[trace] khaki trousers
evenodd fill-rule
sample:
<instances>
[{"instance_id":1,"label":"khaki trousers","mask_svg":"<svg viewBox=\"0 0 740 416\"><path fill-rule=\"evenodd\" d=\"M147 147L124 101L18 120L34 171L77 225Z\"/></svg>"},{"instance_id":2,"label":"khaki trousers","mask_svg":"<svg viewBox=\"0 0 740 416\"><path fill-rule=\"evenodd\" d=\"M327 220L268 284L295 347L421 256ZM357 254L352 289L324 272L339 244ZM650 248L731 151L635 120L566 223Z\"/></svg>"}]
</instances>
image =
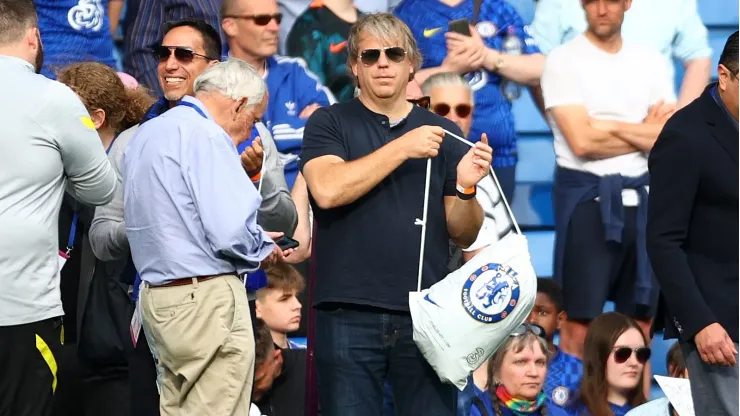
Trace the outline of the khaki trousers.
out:
<instances>
[{"instance_id":1,"label":"khaki trousers","mask_svg":"<svg viewBox=\"0 0 740 416\"><path fill-rule=\"evenodd\" d=\"M192 284L164 287L145 285L141 295L143 324L164 370L160 400L160 414L177 416L228 415L247 416L249 412L254 369L254 339L246 291L241 281L234 275L225 275L200 282L193 278Z\"/></svg>"}]
</instances>

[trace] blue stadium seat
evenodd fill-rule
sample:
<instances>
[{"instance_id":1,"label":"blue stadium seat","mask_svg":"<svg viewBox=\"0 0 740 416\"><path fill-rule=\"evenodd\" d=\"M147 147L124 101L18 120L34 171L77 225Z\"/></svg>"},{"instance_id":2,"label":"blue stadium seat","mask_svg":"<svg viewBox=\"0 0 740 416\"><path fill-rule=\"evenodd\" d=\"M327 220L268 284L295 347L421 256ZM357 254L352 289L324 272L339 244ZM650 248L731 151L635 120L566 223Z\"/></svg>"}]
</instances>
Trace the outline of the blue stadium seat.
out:
<instances>
[{"instance_id":1,"label":"blue stadium seat","mask_svg":"<svg viewBox=\"0 0 740 416\"><path fill-rule=\"evenodd\" d=\"M302 346L307 347L307 338L303 337L290 337L289 340L296 343Z\"/></svg>"},{"instance_id":2,"label":"blue stadium seat","mask_svg":"<svg viewBox=\"0 0 740 416\"><path fill-rule=\"evenodd\" d=\"M652 353L651 359L652 373L655 375L668 376L668 371L666 365L666 359L668 351L676 341L675 339L667 340L663 340L663 333L659 332L654 335L651 345Z\"/></svg>"},{"instance_id":3,"label":"blue stadium seat","mask_svg":"<svg viewBox=\"0 0 740 416\"><path fill-rule=\"evenodd\" d=\"M550 132L550 128L543 118L533 101L528 89L523 89L521 97L513 103L512 112L514 116L516 129L518 133L541 134L545 134Z\"/></svg>"},{"instance_id":4,"label":"blue stadium seat","mask_svg":"<svg viewBox=\"0 0 740 416\"><path fill-rule=\"evenodd\" d=\"M697 2L698 4L698 10L703 22L707 26L729 26L736 29L738 25L738 4L736 0L701 0Z\"/></svg>"},{"instance_id":5,"label":"blue stadium seat","mask_svg":"<svg viewBox=\"0 0 740 416\"><path fill-rule=\"evenodd\" d=\"M533 232L524 232L524 234L528 240L532 263L537 276L552 276L554 243L554 231L535 231Z\"/></svg>"},{"instance_id":6,"label":"blue stadium seat","mask_svg":"<svg viewBox=\"0 0 740 416\"><path fill-rule=\"evenodd\" d=\"M552 183L544 183L526 184L516 184L512 208L513 212L519 224L523 226L546 227L550 228L554 226L554 218L552 202Z\"/></svg>"},{"instance_id":7,"label":"blue stadium seat","mask_svg":"<svg viewBox=\"0 0 740 416\"><path fill-rule=\"evenodd\" d=\"M520 136L517 142L519 160L516 173L516 183L552 183L555 166L555 155L553 147L553 139L551 135L538 135L536 136Z\"/></svg>"},{"instance_id":8,"label":"blue stadium seat","mask_svg":"<svg viewBox=\"0 0 740 416\"><path fill-rule=\"evenodd\" d=\"M713 80L717 78L717 67L721 53L729 36L737 30L737 27L733 28L710 28L709 33L709 42L712 49L711 75ZM735 14L737 22L737 6Z\"/></svg>"}]
</instances>

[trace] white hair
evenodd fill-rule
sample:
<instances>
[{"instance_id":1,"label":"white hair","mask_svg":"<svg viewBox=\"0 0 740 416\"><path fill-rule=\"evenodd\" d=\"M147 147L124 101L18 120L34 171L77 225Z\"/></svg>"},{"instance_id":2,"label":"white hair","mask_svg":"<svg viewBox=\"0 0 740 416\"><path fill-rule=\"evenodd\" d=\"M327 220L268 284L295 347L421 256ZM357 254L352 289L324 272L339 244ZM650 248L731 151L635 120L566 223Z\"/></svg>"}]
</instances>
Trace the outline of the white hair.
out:
<instances>
[{"instance_id":1,"label":"white hair","mask_svg":"<svg viewBox=\"0 0 740 416\"><path fill-rule=\"evenodd\" d=\"M201 75L197 77L194 83L194 91L196 94L200 92L217 92L226 97L236 100L247 97L247 107L252 107L261 103L266 94L266 85L264 81L257 71L249 64L242 60L235 58L230 58L226 61L217 63L204 71Z\"/></svg>"},{"instance_id":2,"label":"white hair","mask_svg":"<svg viewBox=\"0 0 740 416\"><path fill-rule=\"evenodd\" d=\"M470 91L470 104L474 106L474 94L468 82L461 76L455 73L449 72L441 72L433 75L426 79L421 86L422 93L426 96L430 95L431 90L435 87L454 86L460 86Z\"/></svg>"}]
</instances>

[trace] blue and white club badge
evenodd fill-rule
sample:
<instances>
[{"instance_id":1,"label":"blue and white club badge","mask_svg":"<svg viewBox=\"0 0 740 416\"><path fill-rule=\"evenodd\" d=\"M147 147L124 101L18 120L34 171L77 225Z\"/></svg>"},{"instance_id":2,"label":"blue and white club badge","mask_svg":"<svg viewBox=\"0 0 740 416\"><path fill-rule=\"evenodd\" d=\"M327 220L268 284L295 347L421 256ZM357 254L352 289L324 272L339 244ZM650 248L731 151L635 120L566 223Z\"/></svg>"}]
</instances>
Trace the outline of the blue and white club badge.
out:
<instances>
[{"instance_id":1,"label":"blue and white club badge","mask_svg":"<svg viewBox=\"0 0 740 416\"><path fill-rule=\"evenodd\" d=\"M552 390L552 400L555 404L559 406L563 406L567 403L570 396L569 390L563 386L559 386Z\"/></svg>"},{"instance_id":2,"label":"blue and white club badge","mask_svg":"<svg viewBox=\"0 0 740 416\"><path fill-rule=\"evenodd\" d=\"M483 266L472 273L463 285L462 294L462 305L472 318L484 323L497 323L506 318L514 309L518 303L520 292L520 288L517 278L517 273L511 267L494 263L490 263Z\"/></svg>"},{"instance_id":3,"label":"blue and white club badge","mask_svg":"<svg viewBox=\"0 0 740 416\"><path fill-rule=\"evenodd\" d=\"M494 23L489 21L484 21L476 24L476 29L481 38L488 38L492 37L497 34L498 29Z\"/></svg>"}]
</instances>

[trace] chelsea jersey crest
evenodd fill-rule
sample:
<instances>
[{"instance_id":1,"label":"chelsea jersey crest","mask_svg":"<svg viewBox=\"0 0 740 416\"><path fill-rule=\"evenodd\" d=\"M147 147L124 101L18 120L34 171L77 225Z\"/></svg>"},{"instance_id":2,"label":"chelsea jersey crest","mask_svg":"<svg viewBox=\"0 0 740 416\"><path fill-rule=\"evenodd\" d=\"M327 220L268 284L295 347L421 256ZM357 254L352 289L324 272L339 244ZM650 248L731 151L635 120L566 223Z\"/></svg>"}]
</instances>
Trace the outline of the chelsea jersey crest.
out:
<instances>
[{"instance_id":1,"label":"chelsea jersey crest","mask_svg":"<svg viewBox=\"0 0 740 416\"><path fill-rule=\"evenodd\" d=\"M497 323L506 318L515 308L519 300L520 290L517 278L517 274L511 267L494 263L490 263L481 267L471 274L464 284L462 291L462 305L472 318L484 323Z\"/></svg>"}]
</instances>

